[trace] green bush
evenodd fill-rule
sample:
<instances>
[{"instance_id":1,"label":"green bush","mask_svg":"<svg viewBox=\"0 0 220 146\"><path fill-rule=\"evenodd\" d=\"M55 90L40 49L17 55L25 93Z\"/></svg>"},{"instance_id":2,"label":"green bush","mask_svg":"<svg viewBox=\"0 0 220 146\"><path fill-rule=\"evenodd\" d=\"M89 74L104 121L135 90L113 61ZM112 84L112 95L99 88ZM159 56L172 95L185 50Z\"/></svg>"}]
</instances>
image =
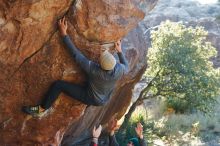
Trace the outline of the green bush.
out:
<instances>
[{"instance_id":1,"label":"green bush","mask_svg":"<svg viewBox=\"0 0 220 146\"><path fill-rule=\"evenodd\" d=\"M216 98L219 93L220 84L219 75L219 70L214 68L210 58L215 57L217 53L216 48L213 47L210 42L207 42L206 38L208 33L201 27L186 27L184 24L167 21L161 24L159 28L151 33L152 43L152 47L148 49L148 54L147 59L149 67L145 73L145 77L153 80L151 87L148 94L155 96L161 96L167 98L167 105L172 108L178 113L183 113L189 111L193 111L198 110L204 112L210 112L213 106L212 105L216 102Z\"/></svg>"}]
</instances>

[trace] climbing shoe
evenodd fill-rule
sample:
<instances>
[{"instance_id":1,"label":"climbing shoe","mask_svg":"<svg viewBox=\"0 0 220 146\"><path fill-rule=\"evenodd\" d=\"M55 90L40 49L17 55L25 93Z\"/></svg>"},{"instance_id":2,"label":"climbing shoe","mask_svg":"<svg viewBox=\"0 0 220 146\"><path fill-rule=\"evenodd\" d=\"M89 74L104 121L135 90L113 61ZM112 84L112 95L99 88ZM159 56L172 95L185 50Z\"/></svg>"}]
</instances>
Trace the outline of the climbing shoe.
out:
<instances>
[{"instance_id":1,"label":"climbing shoe","mask_svg":"<svg viewBox=\"0 0 220 146\"><path fill-rule=\"evenodd\" d=\"M40 109L40 105L36 105L38 106L24 106L22 107L22 111L35 117L39 117L43 115L46 110L42 111Z\"/></svg>"}]
</instances>

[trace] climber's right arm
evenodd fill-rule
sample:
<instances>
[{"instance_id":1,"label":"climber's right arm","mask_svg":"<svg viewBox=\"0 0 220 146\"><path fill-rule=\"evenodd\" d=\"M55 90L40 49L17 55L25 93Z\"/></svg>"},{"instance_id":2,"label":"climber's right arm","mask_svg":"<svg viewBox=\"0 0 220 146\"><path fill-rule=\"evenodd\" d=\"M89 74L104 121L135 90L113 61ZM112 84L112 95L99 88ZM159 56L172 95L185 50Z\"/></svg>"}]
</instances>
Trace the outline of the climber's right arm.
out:
<instances>
[{"instance_id":1,"label":"climber's right arm","mask_svg":"<svg viewBox=\"0 0 220 146\"><path fill-rule=\"evenodd\" d=\"M117 40L119 41L115 42L115 48L117 52L119 59L120 62L122 67L123 67L123 69L124 73L128 73L129 71L129 65L127 60L123 54L121 46L121 40Z\"/></svg>"},{"instance_id":2,"label":"climber's right arm","mask_svg":"<svg viewBox=\"0 0 220 146\"><path fill-rule=\"evenodd\" d=\"M80 66L88 73L90 72L90 67L92 63L92 61L91 61L84 56L75 46L72 42L70 38L67 33L67 21L65 20L65 16L64 18L60 19L58 23L60 33L62 37L64 43L69 51L71 55Z\"/></svg>"}]
</instances>

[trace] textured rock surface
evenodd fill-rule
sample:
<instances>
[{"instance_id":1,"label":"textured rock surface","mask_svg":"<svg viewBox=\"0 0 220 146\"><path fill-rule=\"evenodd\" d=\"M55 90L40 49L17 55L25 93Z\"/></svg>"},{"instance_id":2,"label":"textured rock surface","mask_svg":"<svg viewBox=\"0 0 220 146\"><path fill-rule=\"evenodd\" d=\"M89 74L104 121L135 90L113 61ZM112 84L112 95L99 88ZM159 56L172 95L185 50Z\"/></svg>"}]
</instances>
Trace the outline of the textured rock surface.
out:
<instances>
[{"instance_id":1,"label":"textured rock surface","mask_svg":"<svg viewBox=\"0 0 220 146\"><path fill-rule=\"evenodd\" d=\"M22 113L20 108L24 105L37 104L43 97L49 86L54 80L61 79L76 83L83 84L86 80L83 72L71 58L63 46L56 28L56 20L65 14L67 16L69 28L69 33L76 46L89 58L96 61L101 51L102 44L106 43L110 43L122 37L126 36L129 31L134 28L145 15L137 8L137 4L148 4L146 13L154 7L155 1L150 0L143 2L140 0L116 0L112 1L106 0L79 0L75 1L65 0L49 0L51 1L35 0L25 1L19 0L15 1L1 0L0 3L0 98L0 145L59 145L63 139L63 145L69 145L77 141L90 135L89 130L96 124L101 123L105 124L114 113L119 117L124 113L130 101L132 89L134 85L139 79L145 66L146 45L143 40L142 31L138 28L132 31L124 40L124 51L129 61L130 69L129 74L119 81L112 100L105 107L90 107L86 108L86 106L62 94L47 117L40 119L34 119ZM71 5L72 1L75 4Z\"/></svg>"}]
</instances>

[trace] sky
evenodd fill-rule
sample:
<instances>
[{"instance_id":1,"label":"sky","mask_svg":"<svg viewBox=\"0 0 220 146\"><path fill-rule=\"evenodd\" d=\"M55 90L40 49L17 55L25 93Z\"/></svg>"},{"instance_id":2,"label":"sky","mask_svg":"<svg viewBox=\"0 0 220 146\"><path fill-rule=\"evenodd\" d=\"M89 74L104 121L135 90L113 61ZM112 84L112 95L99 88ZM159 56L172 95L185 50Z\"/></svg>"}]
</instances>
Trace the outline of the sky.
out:
<instances>
[{"instance_id":1,"label":"sky","mask_svg":"<svg viewBox=\"0 0 220 146\"><path fill-rule=\"evenodd\" d=\"M200 2L202 4L213 4L218 2L218 0L194 0Z\"/></svg>"}]
</instances>

